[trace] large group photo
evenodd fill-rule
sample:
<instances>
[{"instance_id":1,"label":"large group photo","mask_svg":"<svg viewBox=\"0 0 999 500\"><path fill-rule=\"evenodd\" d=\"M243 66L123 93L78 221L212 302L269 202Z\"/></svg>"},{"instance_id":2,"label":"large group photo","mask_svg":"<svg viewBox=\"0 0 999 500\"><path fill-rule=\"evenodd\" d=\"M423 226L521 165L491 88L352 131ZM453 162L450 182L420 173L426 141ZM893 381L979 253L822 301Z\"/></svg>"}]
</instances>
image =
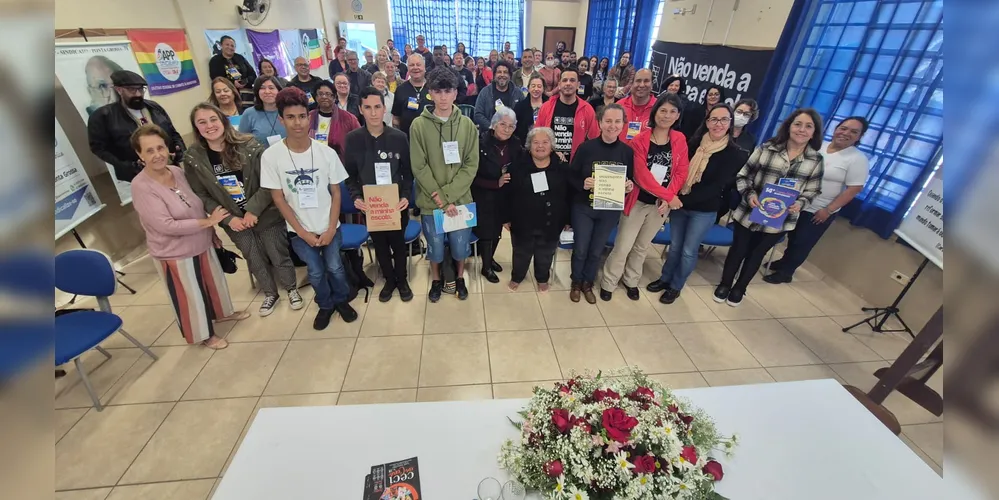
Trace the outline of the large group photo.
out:
<instances>
[{"instance_id":1,"label":"large group photo","mask_svg":"<svg viewBox=\"0 0 999 500\"><path fill-rule=\"evenodd\" d=\"M55 493L58 500L156 498L236 500L286 498L514 500L952 498L943 486L943 20L940 0L888 1L781 0L728 5L721 23L716 2L649 0L341 0L209 2L174 0L166 13L151 0L115 12L56 0Z\"/></svg>"}]
</instances>

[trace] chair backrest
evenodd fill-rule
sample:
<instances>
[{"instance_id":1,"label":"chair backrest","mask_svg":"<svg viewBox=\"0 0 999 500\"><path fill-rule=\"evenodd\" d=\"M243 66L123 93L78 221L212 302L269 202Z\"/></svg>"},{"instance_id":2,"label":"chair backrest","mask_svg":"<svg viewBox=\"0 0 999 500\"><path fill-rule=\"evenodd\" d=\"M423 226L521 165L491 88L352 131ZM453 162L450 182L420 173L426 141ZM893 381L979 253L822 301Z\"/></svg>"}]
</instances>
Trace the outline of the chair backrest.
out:
<instances>
[{"instance_id":1,"label":"chair backrest","mask_svg":"<svg viewBox=\"0 0 999 500\"><path fill-rule=\"evenodd\" d=\"M346 186L346 182L339 183L341 195L341 201L340 214L355 214L359 212L355 206L349 190Z\"/></svg>"},{"instance_id":2,"label":"chair backrest","mask_svg":"<svg viewBox=\"0 0 999 500\"><path fill-rule=\"evenodd\" d=\"M463 115L470 118L474 118L475 107L471 105L463 104L458 105L458 106Z\"/></svg>"},{"instance_id":3,"label":"chair backrest","mask_svg":"<svg viewBox=\"0 0 999 500\"><path fill-rule=\"evenodd\" d=\"M74 249L55 255L55 286L61 291L78 295L101 297L109 297L115 293L117 283L113 266L109 257L102 252L91 249Z\"/></svg>"}]
</instances>

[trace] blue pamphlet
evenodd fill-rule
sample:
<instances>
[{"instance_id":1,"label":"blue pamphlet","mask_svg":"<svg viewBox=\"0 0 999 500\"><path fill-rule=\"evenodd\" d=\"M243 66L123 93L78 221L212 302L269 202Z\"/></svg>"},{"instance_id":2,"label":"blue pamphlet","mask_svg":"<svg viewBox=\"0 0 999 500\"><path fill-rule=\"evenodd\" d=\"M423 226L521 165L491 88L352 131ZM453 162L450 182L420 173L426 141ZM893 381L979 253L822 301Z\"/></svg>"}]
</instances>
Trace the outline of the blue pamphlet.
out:
<instances>
[{"instance_id":1,"label":"blue pamphlet","mask_svg":"<svg viewBox=\"0 0 999 500\"><path fill-rule=\"evenodd\" d=\"M441 234L467 228L475 227L477 224L477 217L476 204L473 202L466 205L460 205L456 207L459 215L452 217L447 216L442 209L435 209L433 212L435 223L436 234Z\"/></svg>"},{"instance_id":2,"label":"blue pamphlet","mask_svg":"<svg viewBox=\"0 0 999 500\"><path fill-rule=\"evenodd\" d=\"M798 199L800 192L791 188L769 183L764 186L762 193L759 197L760 206L752 210L749 218L750 222L770 227L778 228L782 226L788 214L787 209Z\"/></svg>"}]
</instances>

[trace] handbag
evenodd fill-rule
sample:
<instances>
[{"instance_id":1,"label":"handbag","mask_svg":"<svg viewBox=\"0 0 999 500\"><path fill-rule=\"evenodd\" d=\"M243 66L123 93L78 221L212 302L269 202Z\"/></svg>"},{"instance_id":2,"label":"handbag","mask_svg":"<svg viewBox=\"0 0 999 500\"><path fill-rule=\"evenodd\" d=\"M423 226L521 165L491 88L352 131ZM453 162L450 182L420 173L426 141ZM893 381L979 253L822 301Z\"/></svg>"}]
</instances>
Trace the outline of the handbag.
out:
<instances>
[{"instance_id":1,"label":"handbag","mask_svg":"<svg viewBox=\"0 0 999 500\"><path fill-rule=\"evenodd\" d=\"M242 257L224 247L217 247L215 250L223 272L227 274L234 274L239 270L235 259L242 259Z\"/></svg>"}]
</instances>

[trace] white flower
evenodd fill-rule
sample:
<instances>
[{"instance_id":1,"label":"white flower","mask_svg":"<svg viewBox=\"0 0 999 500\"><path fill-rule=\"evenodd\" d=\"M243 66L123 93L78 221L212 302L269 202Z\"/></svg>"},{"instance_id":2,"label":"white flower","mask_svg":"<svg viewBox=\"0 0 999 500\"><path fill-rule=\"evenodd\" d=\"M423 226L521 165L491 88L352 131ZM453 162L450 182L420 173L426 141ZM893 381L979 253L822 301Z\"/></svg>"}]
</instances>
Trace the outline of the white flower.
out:
<instances>
[{"instance_id":1,"label":"white flower","mask_svg":"<svg viewBox=\"0 0 999 500\"><path fill-rule=\"evenodd\" d=\"M628 455L627 452L619 452L614 454L615 459L618 467L625 471L629 470L635 467L634 464L627 460Z\"/></svg>"},{"instance_id":2,"label":"white flower","mask_svg":"<svg viewBox=\"0 0 999 500\"><path fill-rule=\"evenodd\" d=\"M563 474L559 476L554 492L559 496L563 497L565 493L565 475Z\"/></svg>"},{"instance_id":3,"label":"white flower","mask_svg":"<svg viewBox=\"0 0 999 500\"><path fill-rule=\"evenodd\" d=\"M572 486L570 492L569 498L572 500L589 500L588 494L583 490L578 489L576 486Z\"/></svg>"}]
</instances>

